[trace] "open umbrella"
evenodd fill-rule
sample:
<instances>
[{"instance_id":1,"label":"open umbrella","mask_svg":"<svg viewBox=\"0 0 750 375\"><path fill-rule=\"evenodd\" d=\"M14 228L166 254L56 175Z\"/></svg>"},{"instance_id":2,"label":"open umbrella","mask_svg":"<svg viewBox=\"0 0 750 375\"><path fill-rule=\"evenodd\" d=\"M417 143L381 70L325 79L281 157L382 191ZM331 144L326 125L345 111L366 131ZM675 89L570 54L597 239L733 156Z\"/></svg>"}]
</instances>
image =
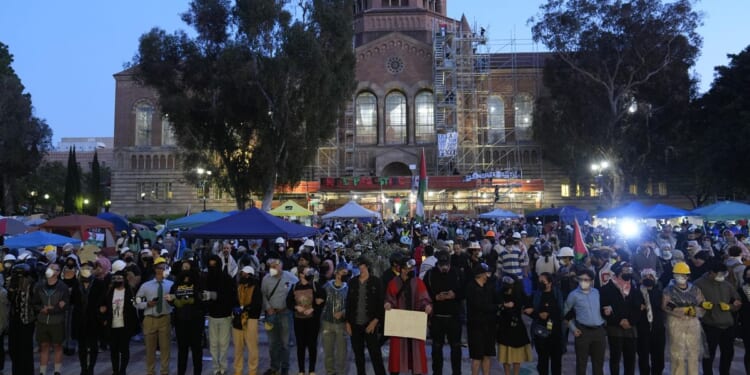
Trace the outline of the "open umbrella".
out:
<instances>
[{"instance_id":1,"label":"open umbrella","mask_svg":"<svg viewBox=\"0 0 750 375\"><path fill-rule=\"evenodd\" d=\"M0 221L0 235L13 235L22 233L26 232L29 228L22 222L15 219L9 218L2 218Z\"/></svg>"},{"instance_id":2,"label":"open umbrella","mask_svg":"<svg viewBox=\"0 0 750 375\"><path fill-rule=\"evenodd\" d=\"M708 220L733 220L750 218L750 205L743 203L731 201L722 201L695 209L690 212L690 215L703 217Z\"/></svg>"}]
</instances>

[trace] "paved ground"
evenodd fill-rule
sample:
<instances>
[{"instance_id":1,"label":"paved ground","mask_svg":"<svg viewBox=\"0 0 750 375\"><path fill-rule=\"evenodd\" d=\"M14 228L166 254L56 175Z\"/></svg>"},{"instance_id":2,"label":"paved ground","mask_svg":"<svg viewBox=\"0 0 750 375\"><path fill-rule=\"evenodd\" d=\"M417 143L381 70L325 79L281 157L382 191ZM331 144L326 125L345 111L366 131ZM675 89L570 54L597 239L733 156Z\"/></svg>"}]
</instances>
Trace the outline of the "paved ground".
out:
<instances>
[{"instance_id":1,"label":"paved ground","mask_svg":"<svg viewBox=\"0 0 750 375\"><path fill-rule=\"evenodd\" d=\"M131 361L128 370L128 374L138 375L145 374L145 362L144 347L142 343L131 342ZM260 365L259 374L263 373L268 367L268 342L262 327L260 333ZM744 374L743 363L744 348L742 344L735 344L735 353L731 374ZM107 375L112 374L109 353L103 352L99 354L95 374ZM63 375L76 375L80 374L77 355L64 357ZM568 352L563 358L563 374L575 374L575 359L571 342L568 346ZM169 374L176 374L176 344L172 344ZM204 368L202 374L211 374L211 359L207 348L204 352ZM537 374L535 362L523 364L521 374ZM463 374L470 374L470 361L465 347L462 364ZM296 361L296 349L291 347L290 374L294 375L297 368ZM324 375L323 355L321 344L317 366L317 374ZM502 368L497 361L493 361L491 374L502 374ZM447 347L445 353L446 362L444 366L444 374L450 374ZM354 361L350 351L350 366L348 374L354 374ZM10 374L11 366L10 359L6 359L5 374ZM232 369L232 349L230 345L229 368ZM188 374L192 374L191 360L189 359ZM718 357L713 365L718 374ZM607 361L605 363L605 373L609 374ZM368 374L373 374L368 362ZM669 364L664 372L669 374ZM38 369L38 355L36 355L36 365ZM47 373L52 374L51 365ZM428 341L428 357L430 351ZM244 374L248 374L246 368ZM232 375L231 371L227 374Z\"/></svg>"}]
</instances>

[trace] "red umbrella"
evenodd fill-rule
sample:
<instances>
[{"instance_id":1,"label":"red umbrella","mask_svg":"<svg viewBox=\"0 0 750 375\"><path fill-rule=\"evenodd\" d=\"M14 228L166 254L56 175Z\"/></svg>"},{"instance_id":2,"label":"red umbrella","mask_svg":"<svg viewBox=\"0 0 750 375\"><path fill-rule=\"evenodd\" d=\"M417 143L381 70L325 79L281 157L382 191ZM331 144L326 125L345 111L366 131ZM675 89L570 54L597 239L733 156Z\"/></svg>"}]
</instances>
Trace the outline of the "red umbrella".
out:
<instances>
[{"instance_id":1,"label":"red umbrella","mask_svg":"<svg viewBox=\"0 0 750 375\"><path fill-rule=\"evenodd\" d=\"M14 235L26 232L29 228L24 224L20 221L10 218L2 218L0 221L0 235Z\"/></svg>"}]
</instances>

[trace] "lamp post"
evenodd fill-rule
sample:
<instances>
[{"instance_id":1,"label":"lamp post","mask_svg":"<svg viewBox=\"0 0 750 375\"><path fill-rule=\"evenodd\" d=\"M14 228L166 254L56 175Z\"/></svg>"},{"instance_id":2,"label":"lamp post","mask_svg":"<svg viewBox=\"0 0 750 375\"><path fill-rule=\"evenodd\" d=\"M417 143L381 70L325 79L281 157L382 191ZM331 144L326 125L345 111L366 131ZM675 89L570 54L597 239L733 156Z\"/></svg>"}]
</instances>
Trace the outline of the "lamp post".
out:
<instances>
[{"instance_id":1,"label":"lamp post","mask_svg":"<svg viewBox=\"0 0 750 375\"><path fill-rule=\"evenodd\" d=\"M206 190L206 185L212 173L211 171L203 168L197 168L196 172L199 176L200 180L200 186L202 194L201 198L203 202L203 211L206 211L206 203L207 199Z\"/></svg>"},{"instance_id":2,"label":"lamp post","mask_svg":"<svg viewBox=\"0 0 750 375\"><path fill-rule=\"evenodd\" d=\"M35 205L36 201L36 198L38 194L35 190L31 190L29 194L30 198L30 202L31 204L29 214L33 214L34 212Z\"/></svg>"}]
</instances>

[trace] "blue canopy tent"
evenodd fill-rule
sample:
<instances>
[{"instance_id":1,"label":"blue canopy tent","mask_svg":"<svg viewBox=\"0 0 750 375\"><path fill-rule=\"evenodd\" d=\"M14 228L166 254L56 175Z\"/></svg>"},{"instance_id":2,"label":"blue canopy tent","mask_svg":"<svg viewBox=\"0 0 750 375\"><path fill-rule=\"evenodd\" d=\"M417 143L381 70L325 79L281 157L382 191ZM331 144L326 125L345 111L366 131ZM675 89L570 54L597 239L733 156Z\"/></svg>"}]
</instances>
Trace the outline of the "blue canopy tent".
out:
<instances>
[{"instance_id":1,"label":"blue canopy tent","mask_svg":"<svg viewBox=\"0 0 750 375\"><path fill-rule=\"evenodd\" d=\"M493 210L479 215L479 218L484 219L498 219L515 218L519 218L522 216L514 212L498 208Z\"/></svg>"},{"instance_id":2,"label":"blue canopy tent","mask_svg":"<svg viewBox=\"0 0 750 375\"><path fill-rule=\"evenodd\" d=\"M690 212L679 208L667 205L661 204L656 204L645 212L642 217L646 219L667 219L686 216L689 216Z\"/></svg>"},{"instance_id":3,"label":"blue canopy tent","mask_svg":"<svg viewBox=\"0 0 750 375\"><path fill-rule=\"evenodd\" d=\"M52 233L41 231L37 231L12 237L5 240L5 246L12 249L25 248L33 248L42 247L47 245L62 246L68 243L79 245L83 242L81 240Z\"/></svg>"},{"instance_id":4,"label":"blue canopy tent","mask_svg":"<svg viewBox=\"0 0 750 375\"><path fill-rule=\"evenodd\" d=\"M564 206L562 207L547 208L525 215L528 217L559 217L560 220L566 223L572 223L576 218L580 224L590 219L589 211L573 206Z\"/></svg>"},{"instance_id":5,"label":"blue canopy tent","mask_svg":"<svg viewBox=\"0 0 750 375\"><path fill-rule=\"evenodd\" d=\"M227 217L233 214L233 212L226 213L214 210L209 210L187 216L167 222L163 231L170 231L168 230L179 229L186 230L198 227Z\"/></svg>"},{"instance_id":6,"label":"blue canopy tent","mask_svg":"<svg viewBox=\"0 0 750 375\"><path fill-rule=\"evenodd\" d=\"M603 211L595 215L599 218L614 218L631 217L640 218L648 212L649 208L641 203L634 201L624 205Z\"/></svg>"},{"instance_id":7,"label":"blue canopy tent","mask_svg":"<svg viewBox=\"0 0 750 375\"><path fill-rule=\"evenodd\" d=\"M97 215L98 218L111 222L114 226L116 232L126 231L130 229L130 224L128 220L124 217L115 213L109 212L102 212Z\"/></svg>"},{"instance_id":8,"label":"blue canopy tent","mask_svg":"<svg viewBox=\"0 0 750 375\"><path fill-rule=\"evenodd\" d=\"M731 201L722 201L695 209L690 212L690 216L699 216L712 221L729 220L733 220L750 218L750 205L743 203Z\"/></svg>"},{"instance_id":9,"label":"blue canopy tent","mask_svg":"<svg viewBox=\"0 0 750 375\"><path fill-rule=\"evenodd\" d=\"M267 213L257 208L253 207L246 210L205 225L192 229L180 234L184 238L253 239L273 238L280 237L293 238L310 237L316 235L319 231L315 228L309 227L288 222Z\"/></svg>"}]
</instances>

